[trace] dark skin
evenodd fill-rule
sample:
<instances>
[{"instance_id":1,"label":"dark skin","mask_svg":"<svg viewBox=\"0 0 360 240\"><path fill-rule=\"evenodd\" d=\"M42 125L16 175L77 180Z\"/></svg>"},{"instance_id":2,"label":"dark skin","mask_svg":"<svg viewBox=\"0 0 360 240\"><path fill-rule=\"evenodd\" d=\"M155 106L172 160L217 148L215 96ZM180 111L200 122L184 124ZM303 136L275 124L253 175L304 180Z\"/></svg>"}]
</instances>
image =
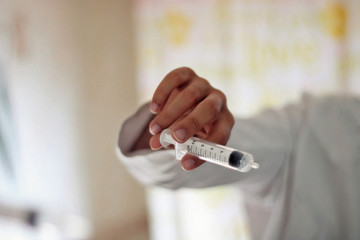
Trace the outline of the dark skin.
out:
<instances>
[{"instance_id":1,"label":"dark skin","mask_svg":"<svg viewBox=\"0 0 360 240\"><path fill-rule=\"evenodd\" d=\"M230 137L231 130L234 124L234 118L227 106L225 95L220 91L212 87L207 80L200 77L190 68L183 67L174 70L165 76L155 91L150 106L150 111L155 114L149 125L149 131L145 130L133 149L141 149L149 147L154 150L162 149L159 139L162 130L169 128L172 130L172 137L181 144L193 136L197 136L213 142L225 145ZM180 162L185 170L192 170L200 166L204 161L186 154Z\"/></svg>"}]
</instances>

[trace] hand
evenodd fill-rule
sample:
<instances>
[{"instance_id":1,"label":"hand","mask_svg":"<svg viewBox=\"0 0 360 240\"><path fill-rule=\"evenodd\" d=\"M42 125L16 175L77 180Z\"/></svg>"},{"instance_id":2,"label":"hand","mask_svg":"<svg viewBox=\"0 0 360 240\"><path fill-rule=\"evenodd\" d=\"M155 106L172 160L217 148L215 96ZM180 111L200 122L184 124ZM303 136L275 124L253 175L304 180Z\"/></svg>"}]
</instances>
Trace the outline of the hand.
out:
<instances>
[{"instance_id":1,"label":"hand","mask_svg":"<svg viewBox=\"0 0 360 240\"><path fill-rule=\"evenodd\" d=\"M234 123L234 119L227 106L225 95L220 91L212 87L208 81L196 75L194 71L188 68L183 67L174 70L167 74L157 88L153 96L150 109L156 115L149 125L150 131L153 135L150 140L150 147L155 150L162 148L159 139L161 131L167 128L171 128L173 138L180 143L184 142L194 135L217 143L225 145L229 138ZM191 170L201 165L204 161L189 155L185 155L181 161L183 168L187 170Z\"/></svg>"}]
</instances>

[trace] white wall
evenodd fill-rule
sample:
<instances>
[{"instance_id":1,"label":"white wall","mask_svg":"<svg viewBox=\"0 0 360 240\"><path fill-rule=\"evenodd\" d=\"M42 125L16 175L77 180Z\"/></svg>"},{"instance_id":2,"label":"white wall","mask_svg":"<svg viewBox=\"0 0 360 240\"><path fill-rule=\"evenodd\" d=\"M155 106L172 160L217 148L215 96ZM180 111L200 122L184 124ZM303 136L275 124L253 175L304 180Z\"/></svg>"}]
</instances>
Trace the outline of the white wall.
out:
<instances>
[{"instance_id":1,"label":"white wall","mask_svg":"<svg viewBox=\"0 0 360 240\"><path fill-rule=\"evenodd\" d=\"M122 240L140 233L136 239L138 239L145 227L146 223L145 215L146 211L143 191L116 160L113 150L119 127L120 121L134 111L137 105L137 99L135 77L135 68L132 15L132 1L94 1L88 1L84 18L87 23L83 43L85 67L86 90L82 104L84 113L82 117L83 123L82 132L82 142L86 148L85 155L92 167L90 172L91 180L90 186L94 187L92 207L100 231L105 232L112 237L121 235Z\"/></svg>"},{"instance_id":2,"label":"white wall","mask_svg":"<svg viewBox=\"0 0 360 240\"><path fill-rule=\"evenodd\" d=\"M43 209L61 214L78 214L90 218L94 228L95 239L108 239L112 237L117 239L146 238L147 230L146 209L143 188L133 180L118 161L115 154L115 144L120 122L133 111L137 104L135 77L132 15L132 1L97 1L93 0L65 1L55 1L38 0L34 1L18 1L14 13L14 45L10 89L20 141L21 162L17 165L21 189L25 197Z\"/></svg>"}]
</instances>

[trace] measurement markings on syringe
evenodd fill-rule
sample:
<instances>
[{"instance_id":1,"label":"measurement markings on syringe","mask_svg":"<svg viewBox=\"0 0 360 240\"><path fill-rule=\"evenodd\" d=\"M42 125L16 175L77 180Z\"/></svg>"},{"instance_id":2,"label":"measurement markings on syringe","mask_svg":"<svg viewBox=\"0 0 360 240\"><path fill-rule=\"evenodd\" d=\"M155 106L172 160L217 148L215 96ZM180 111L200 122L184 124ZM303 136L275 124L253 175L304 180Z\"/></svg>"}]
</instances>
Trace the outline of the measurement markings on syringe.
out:
<instances>
[{"instance_id":1,"label":"measurement markings on syringe","mask_svg":"<svg viewBox=\"0 0 360 240\"><path fill-rule=\"evenodd\" d=\"M187 152L196 156L208 159L212 159L214 161L222 163L227 163L227 156L222 154L224 153L221 149L220 153L216 154L218 153L214 152L214 148L212 147L211 147L208 152L205 148L206 147L203 143L199 146L195 145L196 141L194 139L191 144L187 145Z\"/></svg>"}]
</instances>

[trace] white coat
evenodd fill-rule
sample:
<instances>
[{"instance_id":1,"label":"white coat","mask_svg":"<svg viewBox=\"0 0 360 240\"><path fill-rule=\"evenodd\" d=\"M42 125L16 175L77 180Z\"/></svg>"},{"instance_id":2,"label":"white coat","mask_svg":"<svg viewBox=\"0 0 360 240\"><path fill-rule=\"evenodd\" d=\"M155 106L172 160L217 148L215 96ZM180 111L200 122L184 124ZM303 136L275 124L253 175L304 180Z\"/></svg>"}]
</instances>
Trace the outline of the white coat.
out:
<instances>
[{"instance_id":1,"label":"white coat","mask_svg":"<svg viewBox=\"0 0 360 240\"><path fill-rule=\"evenodd\" d=\"M122 125L119 138L119 157L133 175L141 182L147 185L155 185L171 189L186 188L200 188L226 184L236 184L244 193L253 239L327 239L360 239L360 98L347 95L317 98L305 94L300 103L289 105L279 110L267 110L252 118L246 119L237 119L227 146L252 153L256 162L260 163L260 168L244 174L207 162L193 171L184 171L174 156L174 150L157 151L147 150L132 151L133 145L147 125L152 117L148 109L148 105L144 106Z\"/></svg>"}]
</instances>

